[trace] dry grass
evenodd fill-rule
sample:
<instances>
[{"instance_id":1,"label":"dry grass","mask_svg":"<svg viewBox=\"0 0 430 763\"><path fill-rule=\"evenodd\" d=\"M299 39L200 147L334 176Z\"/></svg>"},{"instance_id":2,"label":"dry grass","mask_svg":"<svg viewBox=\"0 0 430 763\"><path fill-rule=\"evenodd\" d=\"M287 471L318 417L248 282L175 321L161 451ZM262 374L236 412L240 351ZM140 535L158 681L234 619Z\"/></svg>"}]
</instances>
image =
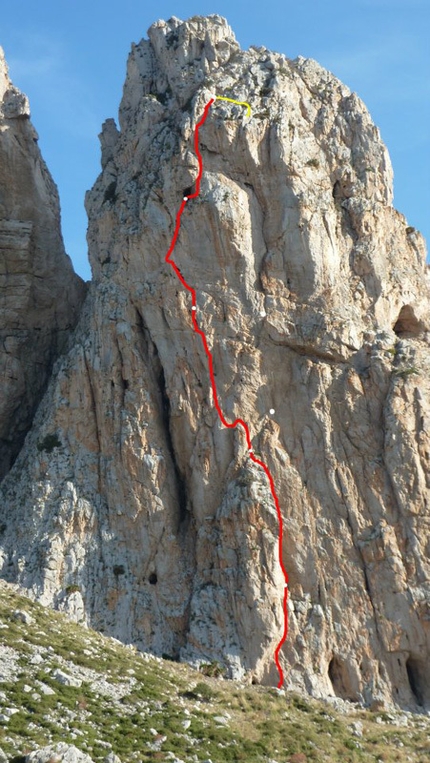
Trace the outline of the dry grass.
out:
<instances>
[{"instance_id":1,"label":"dry grass","mask_svg":"<svg viewBox=\"0 0 430 763\"><path fill-rule=\"evenodd\" d=\"M67 741L85 751L96 761L102 761L108 752L99 742L109 743L124 763L135 761L167 761L169 751L185 762L211 760L215 763L266 763L270 759L282 763L427 763L430 759L430 720L425 716L408 716L408 726L396 725L396 717L353 708L350 714L336 713L329 704L294 695L281 695L276 690L255 686L244 687L239 684L199 673L187 665L149 659L89 629L85 629L68 621L65 616L45 609L1 583L0 592L0 623L8 627L0 629L0 642L20 651L19 673L11 682L0 682L0 690L8 698L2 705L20 708L7 723L0 723L0 745L11 758L52 741ZM87 681L79 688L61 685L45 671L46 667L62 667L61 658L97 671L113 685L122 684L132 668L135 683L120 703L98 694ZM37 689L36 679L54 688L54 695L42 695L36 701L24 689L25 683ZM53 648L46 656L46 664L30 666L31 645ZM10 614L16 609L27 610L36 620L30 627L15 621ZM363 726L362 736L356 736L351 724L359 720ZM167 739L158 747L151 728ZM228 723L221 724L214 719L225 714ZM191 721L186 730L183 721Z\"/></svg>"}]
</instances>

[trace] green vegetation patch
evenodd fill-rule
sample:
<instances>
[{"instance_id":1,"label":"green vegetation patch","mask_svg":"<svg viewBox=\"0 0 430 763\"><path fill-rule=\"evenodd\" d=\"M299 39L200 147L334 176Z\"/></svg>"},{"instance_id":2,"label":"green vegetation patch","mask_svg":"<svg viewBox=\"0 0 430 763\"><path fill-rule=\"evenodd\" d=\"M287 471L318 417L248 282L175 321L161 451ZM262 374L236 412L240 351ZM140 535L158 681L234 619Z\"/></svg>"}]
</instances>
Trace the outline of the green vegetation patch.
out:
<instances>
[{"instance_id":1,"label":"green vegetation patch","mask_svg":"<svg viewBox=\"0 0 430 763\"><path fill-rule=\"evenodd\" d=\"M266 763L270 759L283 763L377 763L401 763L410 759L415 763L425 763L429 758L429 720L422 716L410 717L408 727L393 726L390 714L376 714L358 708L347 715L338 713L328 704L292 693L283 694L272 688L239 684L218 677L217 663L208 663L198 672L187 665L149 657L71 622L62 614L45 609L2 584L0 602L1 642L19 653L17 677L1 683L0 689L8 698L2 705L19 709L6 723L0 723L0 744L10 759L50 743L64 741L85 751L97 762L103 760L111 749L124 762L167 761L173 753L181 760L211 760L215 763ZM73 666L92 669L112 690L112 696L103 693L95 681L82 679L81 687L64 685L52 676L56 668L73 675ZM28 626L12 616L14 609L26 610L35 620ZM38 646L44 661L33 665L30 660ZM358 720L362 723L362 736L354 735L352 724ZM51 689L53 693L44 693L40 684Z\"/></svg>"}]
</instances>

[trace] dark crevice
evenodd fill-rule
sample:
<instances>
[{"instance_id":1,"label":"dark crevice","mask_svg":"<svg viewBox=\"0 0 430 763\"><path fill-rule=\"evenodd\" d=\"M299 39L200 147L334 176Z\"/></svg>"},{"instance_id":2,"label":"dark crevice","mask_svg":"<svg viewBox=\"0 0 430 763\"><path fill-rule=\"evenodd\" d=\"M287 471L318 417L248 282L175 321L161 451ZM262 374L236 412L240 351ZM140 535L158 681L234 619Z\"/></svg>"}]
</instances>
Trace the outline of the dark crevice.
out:
<instances>
[{"instance_id":1,"label":"dark crevice","mask_svg":"<svg viewBox=\"0 0 430 763\"><path fill-rule=\"evenodd\" d=\"M423 324L417 318L411 305L404 305L401 309L397 319L392 329L399 338L412 338L420 335L425 328Z\"/></svg>"},{"instance_id":2,"label":"dark crevice","mask_svg":"<svg viewBox=\"0 0 430 763\"><path fill-rule=\"evenodd\" d=\"M95 435L97 443L98 465L97 473L98 475L98 491L102 493L101 482L101 458L103 454L100 437L100 431L98 419L97 404L95 390L88 361L85 352L85 348L82 346L82 352L90 394L92 412L94 420Z\"/></svg>"},{"instance_id":3,"label":"dark crevice","mask_svg":"<svg viewBox=\"0 0 430 763\"><path fill-rule=\"evenodd\" d=\"M117 182L116 180L112 182L111 182L107 188L106 189L104 194L103 203L106 202L110 202L113 204L116 202L117 198L116 187L117 189Z\"/></svg>"},{"instance_id":4,"label":"dark crevice","mask_svg":"<svg viewBox=\"0 0 430 763\"><path fill-rule=\"evenodd\" d=\"M365 585L365 589L370 599L371 599L371 595L368 577L367 572L364 561L363 559L363 569Z\"/></svg>"},{"instance_id":5,"label":"dark crevice","mask_svg":"<svg viewBox=\"0 0 430 763\"><path fill-rule=\"evenodd\" d=\"M141 351L146 366L152 370L152 375L160 393L161 401L161 411L167 447L173 466L176 485L178 504L178 513L179 525L186 521L189 517L189 512L187 509L187 498L186 483L179 468L176 457L170 427L171 411L169 398L166 389L166 384L164 370L159 356L158 349L146 324L143 316L139 309L135 306L136 310L137 325L142 342Z\"/></svg>"},{"instance_id":6,"label":"dark crevice","mask_svg":"<svg viewBox=\"0 0 430 763\"><path fill-rule=\"evenodd\" d=\"M15 407L15 411L7 431L0 439L0 483L12 468L21 451L26 437L32 426L36 412L48 386L55 360L62 355L62 349L56 350L52 347L45 357L44 361L33 360L34 364L38 366L40 372L37 377L32 383L27 379L25 392L19 397L19 402ZM46 336L54 332L46 331L42 333ZM39 343L39 333L34 341Z\"/></svg>"},{"instance_id":7,"label":"dark crevice","mask_svg":"<svg viewBox=\"0 0 430 763\"><path fill-rule=\"evenodd\" d=\"M187 499L185 482L179 469L175 454L170 428L170 415L171 417L170 401L166 391L166 387L164 371L162 365L158 378L158 385L161 393L162 411L162 415L167 444L168 449L171 457L176 479L179 511L179 523L184 522L187 517Z\"/></svg>"},{"instance_id":8,"label":"dark crevice","mask_svg":"<svg viewBox=\"0 0 430 763\"><path fill-rule=\"evenodd\" d=\"M409 658L406 663L406 669L411 691L416 701L419 706L424 706L424 699L423 684L425 680L423 676L422 666L418 662L411 658Z\"/></svg>"},{"instance_id":9,"label":"dark crevice","mask_svg":"<svg viewBox=\"0 0 430 763\"><path fill-rule=\"evenodd\" d=\"M125 408L125 393L128 388L128 380L124 379L122 375L124 367L124 361L122 352L117 337L115 340L118 353L120 361L120 378L119 378L121 393L122 393L121 406L123 408Z\"/></svg>"},{"instance_id":10,"label":"dark crevice","mask_svg":"<svg viewBox=\"0 0 430 763\"><path fill-rule=\"evenodd\" d=\"M348 700L353 702L357 701L355 694L350 685L347 666L345 662L340 658L336 656L333 656L328 667L328 675L332 685L335 696L339 696L343 699Z\"/></svg>"}]
</instances>

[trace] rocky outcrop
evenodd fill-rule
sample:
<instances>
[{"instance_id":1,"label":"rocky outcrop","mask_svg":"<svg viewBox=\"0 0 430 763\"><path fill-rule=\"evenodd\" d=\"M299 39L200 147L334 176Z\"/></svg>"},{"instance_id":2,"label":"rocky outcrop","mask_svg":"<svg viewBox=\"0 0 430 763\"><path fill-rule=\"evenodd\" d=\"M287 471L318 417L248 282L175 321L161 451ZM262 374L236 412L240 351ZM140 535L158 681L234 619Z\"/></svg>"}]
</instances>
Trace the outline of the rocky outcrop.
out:
<instances>
[{"instance_id":1,"label":"rocky outcrop","mask_svg":"<svg viewBox=\"0 0 430 763\"><path fill-rule=\"evenodd\" d=\"M315 696L336 695L368 704L428 705L430 595L428 553L429 503L429 299L423 239L392 206L392 173L388 154L362 102L331 74L309 59L290 60L261 47L242 52L225 20L214 16L156 23L130 54L118 128L108 119L101 134L103 170L87 198L90 256L94 278L71 349L58 364L25 446L3 487L2 575L27 587L36 598L140 648L185 659L224 662L233 676L270 683L278 680L272 656L282 630L282 578L277 557L278 524L265 473L250 462L242 433L222 428L214 408L204 348L192 329L190 299L165 261L182 197L192 189L198 170L192 135L206 103L216 94L251 103L251 118L241 106L216 100L199 135L204 168L199 197L187 203L173 259L197 292L197 317L212 349L219 397L226 419L241 417L250 425L253 447L273 474L285 522L284 562L290 577L289 634L281 655L287 686L305 689Z\"/></svg>"},{"instance_id":2,"label":"rocky outcrop","mask_svg":"<svg viewBox=\"0 0 430 763\"><path fill-rule=\"evenodd\" d=\"M76 323L85 290L83 282L73 271L70 260L65 253L60 228L60 214L57 190L42 158L37 144L38 136L31 123L28 99L10 82L3 54L0 48L0 375L2 392L0 402L0 479L7 473L22 445L52 369L53 361L64 346L67 335Z\"/></svg>"}]
</instances>

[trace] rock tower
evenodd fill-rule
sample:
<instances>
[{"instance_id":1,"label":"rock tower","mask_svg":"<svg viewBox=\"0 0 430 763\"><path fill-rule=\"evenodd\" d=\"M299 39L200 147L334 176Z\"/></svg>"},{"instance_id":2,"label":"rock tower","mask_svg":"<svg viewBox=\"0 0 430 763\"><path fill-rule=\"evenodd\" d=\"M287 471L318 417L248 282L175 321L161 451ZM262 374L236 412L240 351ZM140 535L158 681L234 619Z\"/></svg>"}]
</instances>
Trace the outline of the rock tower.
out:
<instances>
[{"instance_id":1,"label":"rock tower","mask_svg":"<svg viewBox=\"0 0 430 763\"><path fill-rule=\"evenodd\" d=\"M233 677L276 684L273 653L282 629L282 581L277 554L278 524L265 473L250 462L243 434L223 428L215 411L203 346L192 329L189 296L165 261L184 189L193 188L198 170L192 136L207 102L215 94L250 103L251 117L238 105L216 100L199 135L204 168L199 197L187 203L173 259L197 292L198 316L212 350L220 402L229 421L240 416L250 425L253 447L274 475L285 523L284 562L290 577L289 634L281 656L287 686L319 696L335 695L375 707L392 703L407 707L430 705L429 468L430 464L429 303L424 240L392 206L392 172L388 153L362 101L315 60L291 59L261 47L242 51L225 19L215 16L156 22L130 53L118 124L107 119L101 134L102 171L86 198L89 250L93 279L71 345L55 366L24 447L2 485L0 559L3 577L27 587L35 598L139 648L189 661L221 661Z\"/></svg>"}]
</instances>

